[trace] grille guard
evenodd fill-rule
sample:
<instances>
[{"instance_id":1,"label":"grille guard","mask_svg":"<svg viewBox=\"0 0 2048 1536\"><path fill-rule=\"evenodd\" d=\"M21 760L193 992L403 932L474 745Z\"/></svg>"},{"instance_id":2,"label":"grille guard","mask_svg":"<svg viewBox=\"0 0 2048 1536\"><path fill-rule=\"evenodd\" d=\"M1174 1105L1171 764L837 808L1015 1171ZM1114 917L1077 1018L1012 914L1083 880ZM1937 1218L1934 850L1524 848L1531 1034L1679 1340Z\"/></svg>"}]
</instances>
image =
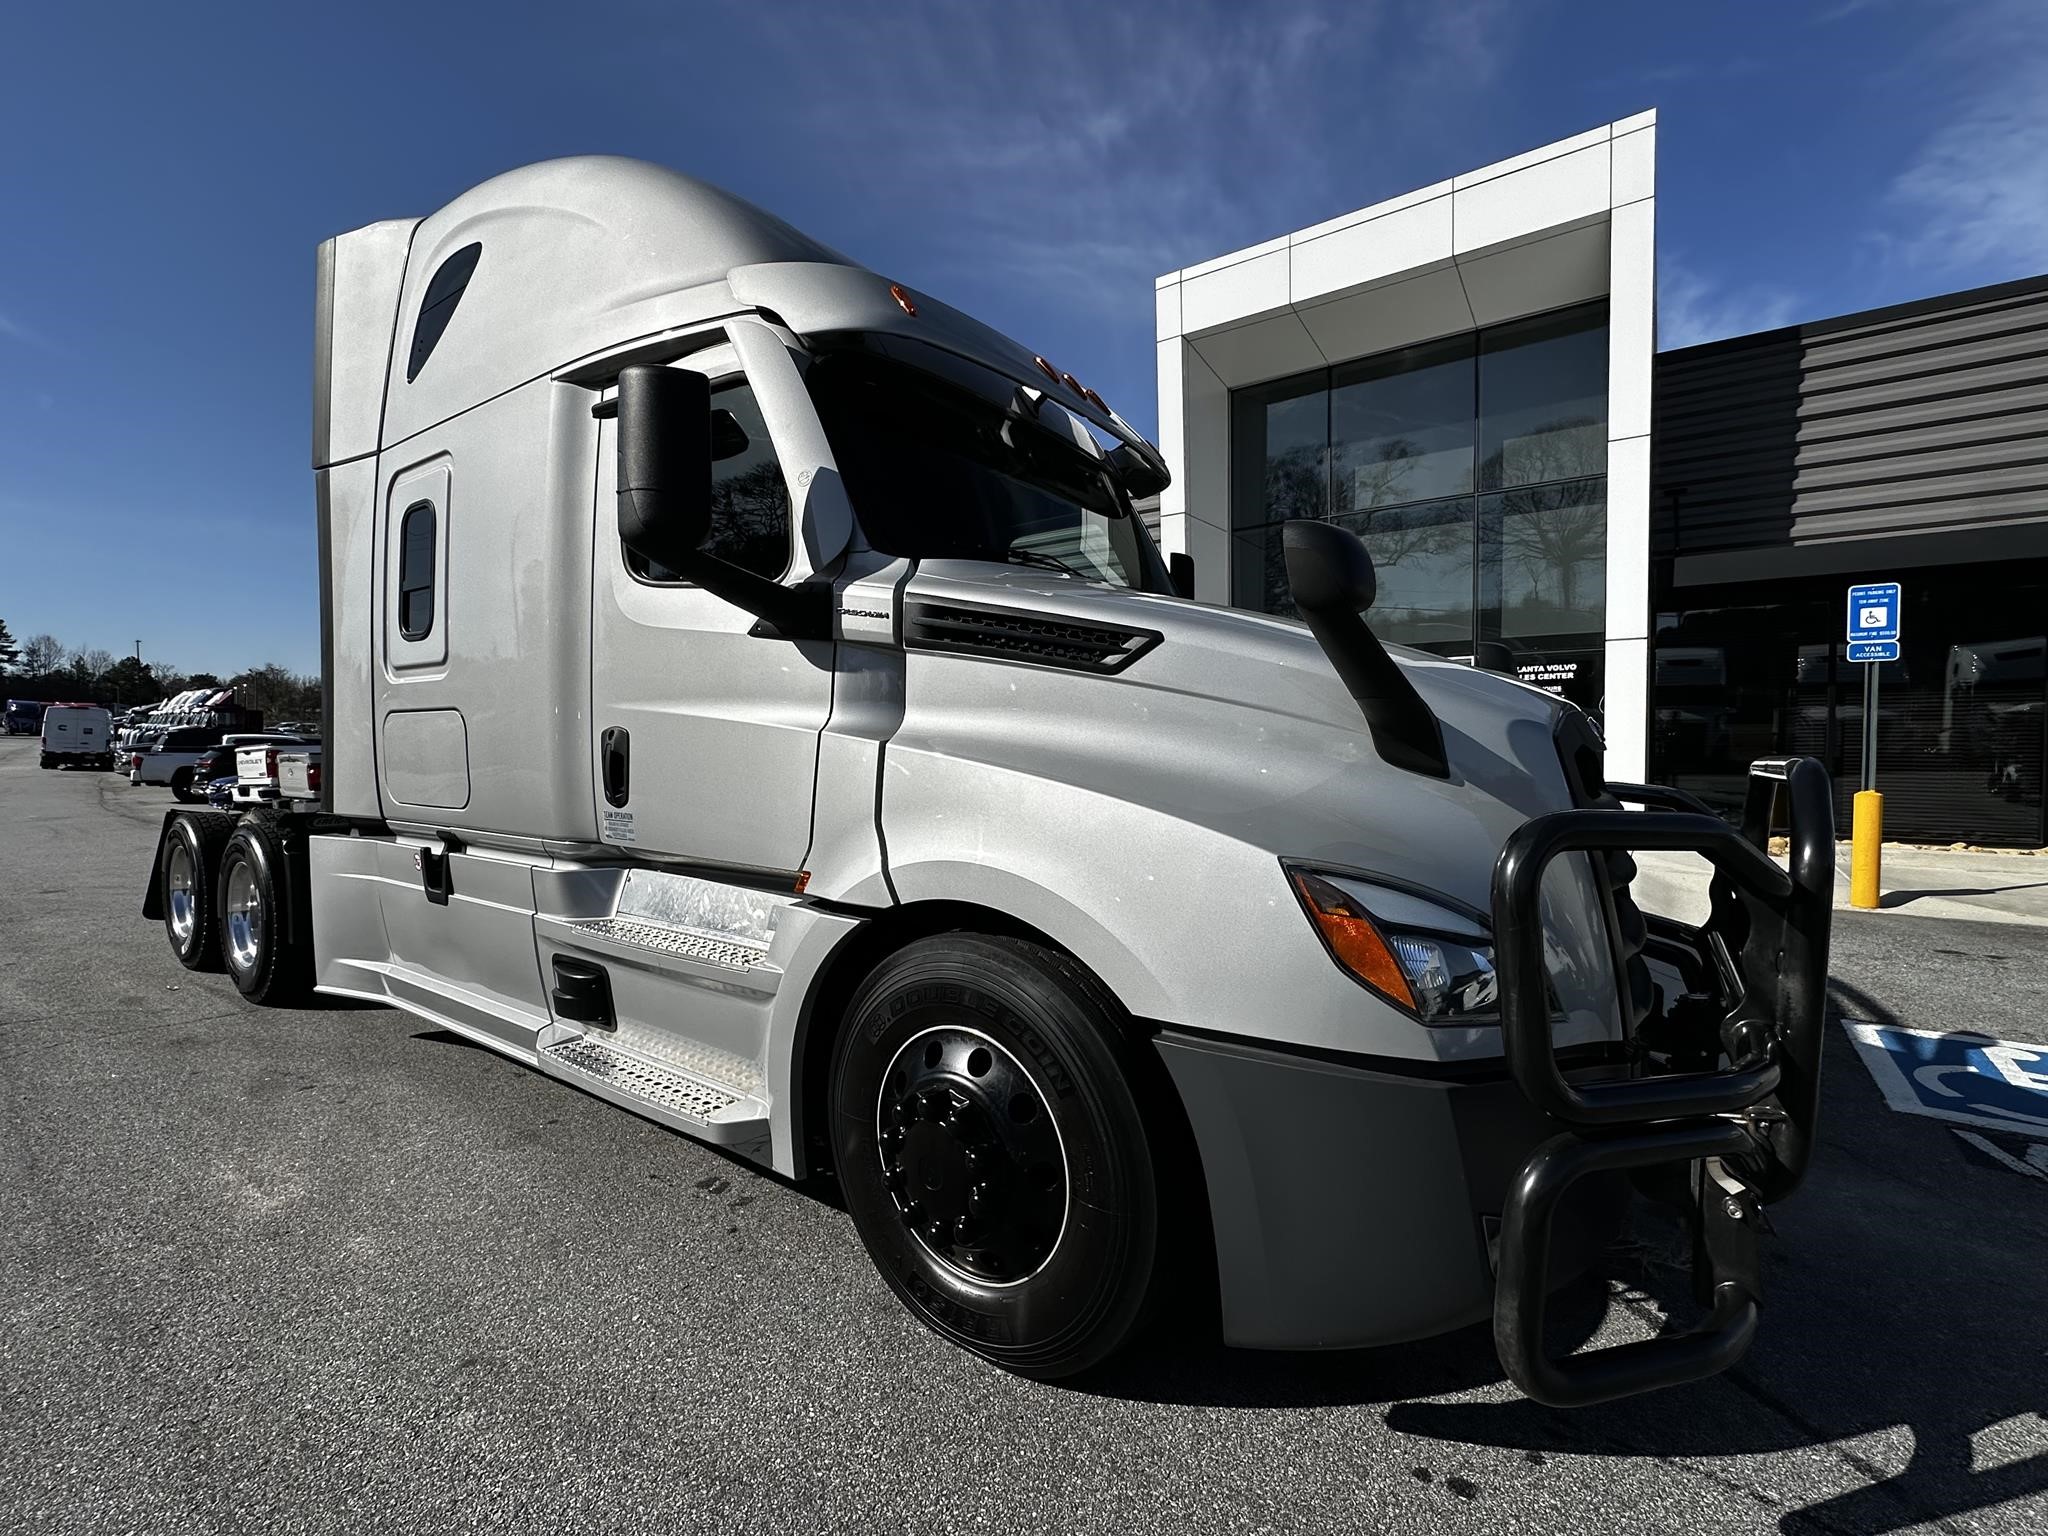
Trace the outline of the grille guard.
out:
<instances>
[{"instance_id":1,"label":"grille guard","mask_svg":"<svg viewBox=\"0 0 2048 1536\"><path fill-rule=\"evenodd\" d=\"M1505 1056L1522 1093L1565 1129L1536 1150L1514 1179L1502 1213L1494 1309L1495 1344L1505 1371L1528 1396L1552 1406L1584 1405L1704 1378L1739 1361L1755 1334L1761 1297L1756 1244L1765 1206L1795 1190L1810 1160L1817 1112L1834 869L1833 805L1829 777L1817 759L1793 756L1753 763L1739 829L1684 792L1656 786L1608 785L1610 796L1645 810L1579 809L1533 818L1509 839L1494 870L1492 904ZM1700 1067L1574 1084L1557 1067L1547 994L1539 892L1546 867L1561 854L1692 851L1713 863L1709 920L1699 927L1650 918L1645 953L1676 968L1691 991L1644 1019L1635 1044ZM1543 1348L1552 1216L1569 1187L1595 1172L1674 1173L1681 1164L1691 1175L1675 1196L1693 1221L1695 1289L1713 1315L1696 1331L1556 1358ZM1791 849L1789 874L1767 854L1770 826L1782 798Z\"/></svg>"}]
</instances>

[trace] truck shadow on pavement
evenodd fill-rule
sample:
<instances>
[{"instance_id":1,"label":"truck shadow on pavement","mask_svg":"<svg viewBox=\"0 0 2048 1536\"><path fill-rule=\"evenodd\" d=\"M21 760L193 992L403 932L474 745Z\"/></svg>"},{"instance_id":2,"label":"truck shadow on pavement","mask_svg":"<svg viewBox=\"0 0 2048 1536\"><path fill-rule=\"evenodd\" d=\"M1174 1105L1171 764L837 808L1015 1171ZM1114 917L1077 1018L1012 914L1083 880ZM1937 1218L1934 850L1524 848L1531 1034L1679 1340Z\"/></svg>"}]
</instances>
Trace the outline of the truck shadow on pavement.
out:
<instances>
[{"instance_id":1,"label":"truck shadow on pavement","mask_svg":"<svg viewBox=\"0 0 2048 1536\"><path fill-rule=\"evenodd\" d=\"M1317 1356L1264 1355L1227 1349L1142 1351L1091 1386L1112 1396L1251 1409L1388 1403L1383 1419L1398 1434L1519 1451L1532 1463L1551 1455L1652 1458L1746 1498L1785 1532L1889 1532L2048 1493L2048 1453L2000 1461L1995 1446L1979 1462L1977 1437L1993 1426L2048 1413L2038 1320L2043 1214L2034 1186L1965 1164L1941 1123L1893 1115L1831 1018L1825 1053L1822 1149L1805 1187L1775 1212L1782 1236L1766 1244L1764 1327L1748 1360L1713 1381L1569 1412L1525 1400L1416 1401L1493 1388L1503 1382L1488 1324L1415 1345ZM1590 1339L1618 1286L1615 1304L1680 1330L1697 1317L1685 1264L1652 1210L1610 1252L1602 1270L1553 1297L1550 1349L1560 1354ZM1800 1506L1774 1492L1797 1482L1715 1460L1827 1447L1862 1487ZM1895 1024L1886 1008L1837 981L1835 1005L1857 1019ZM1891 1445L1873 1446L1867 1456L1849 1441L1910 1431L1913 1451L1902 1468ZM2001 1435L2041 1440L2038 1422Z\"/></svg>"}]
</instances>

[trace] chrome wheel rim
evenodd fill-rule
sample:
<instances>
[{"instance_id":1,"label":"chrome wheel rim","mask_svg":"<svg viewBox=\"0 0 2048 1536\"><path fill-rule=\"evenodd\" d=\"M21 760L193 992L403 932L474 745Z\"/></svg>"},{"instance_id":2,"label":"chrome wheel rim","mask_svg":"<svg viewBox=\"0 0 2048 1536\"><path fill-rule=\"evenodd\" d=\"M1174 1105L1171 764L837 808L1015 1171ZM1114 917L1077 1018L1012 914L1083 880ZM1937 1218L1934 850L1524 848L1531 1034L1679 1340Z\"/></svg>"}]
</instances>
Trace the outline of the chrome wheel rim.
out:
<instances>
[{"instance_id":1,"label":"chrome wheel rim","mask_svg":"<svg viewBox=\"0 0 2048 1536\"><path fill-rule=\"evenodd\" d=\"M196 920L196 869L190 849L181 841L172 844L166 863L165 878L166 901L171 934L181 949L192 939Z\"/></svg>"},{"instance_id":2,"label":"chrome wheel rim","mask_svg":"<svg viewBox=\"0 0 2048 1536\"><path fill-rule=\"evenodd\" d=\"M1017 1058L995 1040L973 1028L949 1025L924 1030L904 1043L883 1073L876 1104L876 1128L882 1175L905 1230L936 1262L977 1286L1000 1288L1022 1284L1045 1267L1065 1233L1071 1183L1063 1142L1042 1089Z\"/></svg>"},{"instance_id":3,"label":"chrome wheel rim","mask_svg":"<svg viewBox=\"0 0 2048 1536\"><path fill-rule=\"evenodd\" d=\"M255 967L265 930L265 917L261 893L252 868L246 860L236 860L229 868L224 891L224 911L228 958L238 972L247 973Z\"/></svg>"}]
</instances>

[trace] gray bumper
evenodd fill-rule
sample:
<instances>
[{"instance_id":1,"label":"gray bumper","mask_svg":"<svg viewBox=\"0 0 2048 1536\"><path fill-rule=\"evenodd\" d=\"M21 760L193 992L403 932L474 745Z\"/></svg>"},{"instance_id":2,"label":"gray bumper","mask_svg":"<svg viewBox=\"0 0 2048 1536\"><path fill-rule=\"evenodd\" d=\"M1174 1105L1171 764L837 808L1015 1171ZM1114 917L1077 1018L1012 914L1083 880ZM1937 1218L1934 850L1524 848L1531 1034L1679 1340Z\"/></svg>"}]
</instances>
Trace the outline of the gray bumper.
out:
<instances>
[{"instance_id":1,"label":"gray bumper","mask_svg":"<svg viewBox=\"0 0 2048 1536\"><path fill-rule=\"evenodd\" d=\"M1386 1062L1372 1069L1166 1030L1155 1042L1180 1095L1201 1157L1215 1236L1224 1340L1229 1344L1275 1350L1377 1346L1442 1333L1484 1319L1493 1307L1493 1268L1488 1244L1511 1180L1535 1148L1559 1129L1534 1108L1506 1075L1478 1081L1409 1074ZM1628 1196L1624 1181L1588 1180L1558 1216L1550 1276L1557 1283L1583 1271L1617 1226Z\"/></svg>"}]
</instances>

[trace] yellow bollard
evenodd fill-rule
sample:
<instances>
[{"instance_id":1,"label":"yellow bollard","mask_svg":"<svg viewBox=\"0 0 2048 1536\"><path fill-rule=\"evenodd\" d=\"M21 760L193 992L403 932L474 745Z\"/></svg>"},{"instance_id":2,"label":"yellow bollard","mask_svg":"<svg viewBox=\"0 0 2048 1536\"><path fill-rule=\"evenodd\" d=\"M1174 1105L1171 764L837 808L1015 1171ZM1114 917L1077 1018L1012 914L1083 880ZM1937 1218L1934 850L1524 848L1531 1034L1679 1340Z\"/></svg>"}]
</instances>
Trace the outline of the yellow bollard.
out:
<instances>
[{"instance_id":1,"label":"yellow bollard","mask_svg":"<svg viewBox=\"0 0 2048 1536\"><path fill-rule=\"evenodd\" d=\"M1863 790L1853 796L1850 904L1857 908L1874 909L1880 906L1880 879L1882 828L1882 794L1874 790Z\"/></svg>"}]
</instances>

